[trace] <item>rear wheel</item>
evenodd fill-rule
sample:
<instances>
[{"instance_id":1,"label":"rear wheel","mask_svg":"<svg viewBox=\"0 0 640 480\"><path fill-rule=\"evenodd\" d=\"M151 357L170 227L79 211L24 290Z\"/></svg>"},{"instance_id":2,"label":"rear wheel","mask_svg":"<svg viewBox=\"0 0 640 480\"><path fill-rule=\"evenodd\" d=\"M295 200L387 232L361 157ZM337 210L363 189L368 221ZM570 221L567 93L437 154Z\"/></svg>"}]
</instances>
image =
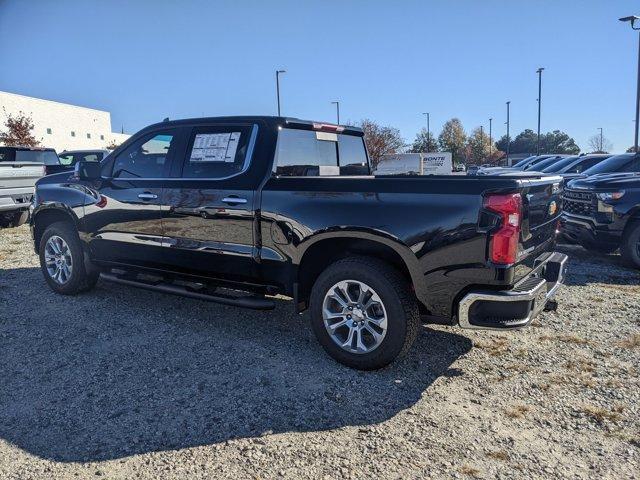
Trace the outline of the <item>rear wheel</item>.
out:
<instances>
[{"instance_id":1,"label":"rear wheel","mask_svg":"<svg viewBox=\"0 0 640 480\"><path fill-rule=\"evenodd\" d=\"M310 304L312 327L318 340L328 354L341 363L356 369L369 370L381 368L389 364L397 357L407 352L416 338L420 324L418 305L411 292L410 286L398 272L385 263L368 257L353 257L336 262L325 270L318 278L313 288Z\"/></svg>"},{"instance_id":2,"label":"rear wheel","mask_svg":"<svg viewBox=\"0 0 640 480\"><path fill-rule=\"evenodd\" d=\"M627 266L640 269L640 220L636 220L631 224L627 226L623 235L621 247L620 246L623 261Z\"/></svg>"},{"instance_id":3,"label":"rear wheel","mask_svg":"<svg viewBox=\"0 0 640 480\"><path fill-rule=\"evenodd\" d=\"M57 222L48 226L42 236L39 247L39 253L42 272L51 289L58 293L66 295L72 295L94 288L100 273L96 270L86 268L82 247L77 233L71 224L64 222Z\"/></svg>"}]
</instances>

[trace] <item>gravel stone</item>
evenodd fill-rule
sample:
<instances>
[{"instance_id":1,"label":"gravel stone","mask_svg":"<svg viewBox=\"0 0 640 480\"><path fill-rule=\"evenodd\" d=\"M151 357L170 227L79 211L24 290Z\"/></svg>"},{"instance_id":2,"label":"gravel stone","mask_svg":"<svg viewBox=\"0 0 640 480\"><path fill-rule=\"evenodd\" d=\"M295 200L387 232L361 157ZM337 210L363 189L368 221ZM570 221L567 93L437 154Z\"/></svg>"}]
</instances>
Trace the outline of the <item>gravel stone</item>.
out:
<instances>
[{"instance_id":1,"label":"gravel stone","mask_svg":"<svg viewBox=\"0 0 640 480\"><path fill-rule=\"evenodd\" d=\"M558 248L570 256L568 284L558 292L559 311L543 313L528 329L515 332L474 332L439 326L424 326L409 356L378 372L358 372L334 363L314 340L307 316L293 314L290 304L281 301L272 312L249 311L100 282L94 291L69 298L52 293L42 278L27 227L0 230L0 462L0 479L91 478L128 479L297 478L635 478L640 470L639 369L640 361L640 274L622 266L618 255L595 255L573 245Z\"/></svg>"}]
</instances>

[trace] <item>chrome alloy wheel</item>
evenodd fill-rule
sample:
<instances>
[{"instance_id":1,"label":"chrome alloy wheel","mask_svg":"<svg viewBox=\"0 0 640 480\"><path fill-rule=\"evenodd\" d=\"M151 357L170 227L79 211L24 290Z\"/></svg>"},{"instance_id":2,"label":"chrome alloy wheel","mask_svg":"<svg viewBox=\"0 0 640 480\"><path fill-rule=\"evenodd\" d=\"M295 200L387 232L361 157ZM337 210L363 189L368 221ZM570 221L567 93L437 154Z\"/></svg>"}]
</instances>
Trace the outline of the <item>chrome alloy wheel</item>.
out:
<instances>
[{"instance_id":1,"label":"chrome alloy wheel","mask_svg":"<svg viewBox=\"0 0 640 480\"><path fill-rule=\"evenodd\" d=\"M356 280L345 280L337 283L328 290L324 298L322 312L325 327L332 340L343 349L351 353L360 354L369 353L379 347L387 334L387 314L383 303L378 295L371 287L364 283Z\"/></svg>"},{"instance_id":2,"label":"chrome alloy wheel","mask_svg":"<svg viewBox=\"0 0 640 480\"><path fill-rule=\"evenodd\" d=\"M45 250L44 254L47 272L52 279L57 283L61 285L66 284L71 277L73 269L73 262L70 248L63 238L56 236L51 236L48 240L45 246Z\"/></svg>"}]
</instances>

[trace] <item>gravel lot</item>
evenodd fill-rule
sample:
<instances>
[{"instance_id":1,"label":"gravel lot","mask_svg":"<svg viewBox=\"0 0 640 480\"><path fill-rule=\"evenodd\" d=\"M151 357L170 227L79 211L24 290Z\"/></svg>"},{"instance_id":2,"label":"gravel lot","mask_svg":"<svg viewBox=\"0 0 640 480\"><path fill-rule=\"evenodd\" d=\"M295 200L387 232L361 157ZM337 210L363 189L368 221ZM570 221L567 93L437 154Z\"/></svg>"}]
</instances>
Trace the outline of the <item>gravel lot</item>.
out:
<instances>
[{"instance_id":1,"label":"gravel lot","mask_svg":"<svg viewBox=\"0 0 640 480\"><path fill-rule=\"evenodd\" d=\"M618 255L594 256L577 247L560 248L571 255L569 283L559 294L559 312L542 314L530 329L507 334L477 333L442 327L425 326L410 356L382 371L365 373L350 370L333 362L315 342L305 316L294 315L286 302L271 312L254 312L153 293L100 282L94 291L74 298L54 295L45 284L32 249L27 227L0 230L0 463L1 479L60 478L337 478L495 478L634 478L640 471L639 375L640 357L640 273L620 267Z\"/></svg>"}]
</instances>

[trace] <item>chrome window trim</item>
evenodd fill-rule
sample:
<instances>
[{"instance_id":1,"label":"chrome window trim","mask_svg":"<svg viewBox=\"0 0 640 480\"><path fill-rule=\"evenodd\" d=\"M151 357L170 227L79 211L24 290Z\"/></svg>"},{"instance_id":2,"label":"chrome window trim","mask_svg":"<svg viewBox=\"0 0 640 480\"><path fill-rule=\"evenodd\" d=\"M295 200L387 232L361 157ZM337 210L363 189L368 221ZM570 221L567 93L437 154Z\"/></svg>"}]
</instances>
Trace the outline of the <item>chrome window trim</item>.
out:
<instances>
[{"instance_id":1,"label":"chrome window trim","mask_svg":"<svg viewBox=\"0 0 640 480\"><path fill-rule=\"evenodd\" d=\"M140 181L163 181L170 180L193 181L217 181L226 180L246 173L252 163L254 150L257 138L258 130L259 126L256 124L252 124L252 130L243 167L243 169L235 174L224 177L211 178L207 177L185 177L181 176L175 177L153 177L149 178L141 177L124 178L118 177L100 177L104 180L110 180L129 181L133 180Z\"/></svg>"}]
</instances>

